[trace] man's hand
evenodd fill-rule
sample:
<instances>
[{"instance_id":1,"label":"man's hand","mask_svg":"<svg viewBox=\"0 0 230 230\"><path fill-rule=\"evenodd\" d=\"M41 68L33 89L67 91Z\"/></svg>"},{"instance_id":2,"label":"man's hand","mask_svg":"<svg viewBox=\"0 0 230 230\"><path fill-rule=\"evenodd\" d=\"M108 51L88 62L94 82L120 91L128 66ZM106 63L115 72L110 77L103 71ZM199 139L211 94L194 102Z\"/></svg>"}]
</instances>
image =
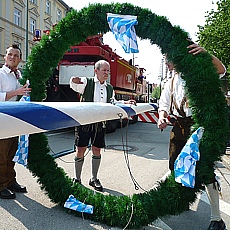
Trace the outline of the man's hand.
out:
<instances>
[{"instance_id":1,"label":"man's hand","mask_svg":"<svg viewBox=\"0 0 230 230\"><path fill-rule=\"evenodd\" d=\"M73 79L72 77L72 82L74 82L76 84L83 84L83 82L82 82L80 77L74 77Z\"/></svg>"},{"instance_id":2,"label":"man's hand","mask_svg":"<svg viewBox=\"0 0 230 230\"><path fill-rule=\"evenodd\" d=\"M157 125L159 129L163 130L164 129L167 127L167 122L166 118L159 118L158 121Z\"/></svg>"},{"instance_id":3,"label":"man's hand","mask_svg":"<svg viewBox=\"0 0 230 230\"><path fill-rule=\"evenodd\" d=\"M32 88L28 88L28 86L26 83L24 86L19 88L16 90L15 89L15 94L18 95L25 95L26 96L31 92Z\"/></svg>"},{"instance_id":4,"label":"man's hand","mask_svg":"<svg viewBox=\"0 0 230 230\"><path fill-rule=\"evenodd\" d=\"M159 112L159 118L157 124L158 128L162 130L161 131L166 128L168 124L168 120L167 117L168 115L166 111L163 110Z\"/></svg>"},{"instance_id":5,"label":"man's hand","mask_svg":"<svg viewBox=\"0 0 230 230\"><path fill-rule=\"evenodd\" d=\"M191 49L188 53L190 53L194 55L204 52L206 52L206 50L202 47L197 44L194 43L190 45L186 48Z\"/></svg>"},{"instance_id":6,"label":"man's hand","mask_svg":"<svg viewBox=\"0 0 230 230\"><path fill-rule=\"evenodd\" d=\"M219 59L213 55L212 56L212 61L216 69L218 74L224 75L226 73L226 69L225 67ZM205 49L197 44L194 43L190 45L186 48L191 49L187 52L192 54L194 55L204 52L208 52ZM190 41L192 40L188 39L186 40Z\"/></svg>"}]
</instances>

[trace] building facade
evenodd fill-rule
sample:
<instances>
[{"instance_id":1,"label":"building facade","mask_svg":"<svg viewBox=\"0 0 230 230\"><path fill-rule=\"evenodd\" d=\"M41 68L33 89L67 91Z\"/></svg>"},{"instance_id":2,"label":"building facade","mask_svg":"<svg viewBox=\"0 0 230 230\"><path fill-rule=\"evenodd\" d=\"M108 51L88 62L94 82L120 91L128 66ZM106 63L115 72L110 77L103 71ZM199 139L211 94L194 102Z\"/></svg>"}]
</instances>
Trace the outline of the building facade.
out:
<instances>
[{"instance_id":1,"label":"building facade","mask_svg":"<svg viewBox=\"0 0 230 230\"><path fill-rule=\"evenodd\" d=\"M58 24L62 18L64 18L71 9L64 1L60 0L0 0L0 68L4 63L4 57L6 48L13 43L18 44L21 49L23 53L23 60L18 68L21 68L25 64L27 56L29 55L32 48L36 44L35 37L35 33L40 33L41 37L47 30L52 30L54 25Z\"/></svg>"}]
</instances>

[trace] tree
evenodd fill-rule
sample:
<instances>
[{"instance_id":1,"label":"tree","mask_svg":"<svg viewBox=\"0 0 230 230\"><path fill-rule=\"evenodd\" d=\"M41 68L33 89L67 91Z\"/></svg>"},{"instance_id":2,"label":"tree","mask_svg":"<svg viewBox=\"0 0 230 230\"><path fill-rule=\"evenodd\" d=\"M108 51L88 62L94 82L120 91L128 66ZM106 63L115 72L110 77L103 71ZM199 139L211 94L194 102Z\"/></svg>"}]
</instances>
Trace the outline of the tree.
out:
<instances>
[{"instance_id":1,"label":"tree","mask_svg":"<svg viewBox=\"0 0 230 230\"><path fill-rule=\"evenodd\" d=\"M204 47L209 52L218 57L227 68L228 75L230 72L230 16L229 18L230 12L230 0L220 0L216 2L217 6L217 10L216 11L212 9L211 12L207 12L205 25L203 26L197 26L199 27L198 38L199 44Z\"/></svg>"},{"instance_id":2,"label":"tree","mask_svg":"<svg viewBox=\"0 0 230 230\"><path fill-rule=\"evenodd\" d=\"M160 97L160 87L158 86L156 86L153 91L151 95L151 99L152 97L153 99L156 98L158 100Z\"/></svg>"}]
</instances>

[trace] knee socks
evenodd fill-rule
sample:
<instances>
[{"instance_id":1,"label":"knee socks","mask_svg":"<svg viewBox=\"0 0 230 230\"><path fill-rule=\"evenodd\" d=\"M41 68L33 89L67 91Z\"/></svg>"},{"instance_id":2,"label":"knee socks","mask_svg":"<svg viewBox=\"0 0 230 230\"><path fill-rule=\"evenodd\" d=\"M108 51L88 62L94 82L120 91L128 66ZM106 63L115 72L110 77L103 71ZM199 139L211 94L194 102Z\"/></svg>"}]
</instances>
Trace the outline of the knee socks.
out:
<instances>
[{"instance_id":1,"label":"knee socks","mask_svg":"<svg viewBox=\"0 0 230 230\"><path fill-rule=\"evenodd\" d=\"M75 157L75 167L76 179L81 180L81 176L82 168L84 161L84 156L83 158L79 158Z\"/></svg>"},{"instance_id":2,"label":"knee socks","mask_svg":"<svg viewBox=\"0 0 230 230\"><path fill-rule=\"evenodd\" d=\"M94 156L93 154L92 159L92 181L93 181L97 179L97 175L99 168L101 160L101 156Z\"/></svg>"},{"instance_id":3,"label":"knee socks","mask_svg":"<svg viewBox=\"0 0 230 230\"><path fill-rule=\"evenodd\" d=\"M213 183L212 183L205 186L207 195L208 195L209 200L211 207L211 221L217 221L221 220L221 218L219 208L219 195L217 182Z\"/></svg>"},{"instance_id":4,"label":"knee socks","mask_svg":"<svg viewBox=\"0 0 230 230\"><path fill-rule=\"evenodd\" d=\"M97 175L99 168L101 160L101 156L94 156L93 154L92 159L92 181L97 179ZM84 161L84 158L79 158L75 157L75 169L76 179L81 180L81 174Z\"/></svg>"}]
</instances>

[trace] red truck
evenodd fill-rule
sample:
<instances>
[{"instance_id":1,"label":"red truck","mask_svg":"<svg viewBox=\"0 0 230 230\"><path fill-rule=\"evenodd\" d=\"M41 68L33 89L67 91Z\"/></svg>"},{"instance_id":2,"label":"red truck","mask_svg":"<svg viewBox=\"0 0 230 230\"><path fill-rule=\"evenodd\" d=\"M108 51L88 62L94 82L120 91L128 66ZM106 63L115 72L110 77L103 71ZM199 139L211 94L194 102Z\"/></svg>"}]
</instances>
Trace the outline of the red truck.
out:
<instances>
[{"instance_id":1,"label":"red truck","mask_svg":"<svg viewBox=\"0 0 230 230\"><path fill-rule=\"evenodd\" d=\"M76 45L71 46L69 50L65 52L56 69L47 84L47 97L46 101L79 101L80 96L69 87L69 80L71 76L75 76L94 77L94 63L101 59L103 59L109 62L111 67L111 74L109 80L110 84L114 87L116 100L124 100L135 99L138 103L143 102L148 103L148 86L144 76L145 69L133 65L133 60L131 59L128 61L118 55L107 45L103 43L103 35L96 35L89 37L84 41ZM114 131L119 123L118 121L114 121L108 124L107 132ZM139 119L135 116L131 122L135 122ZM122 125L126 125L127 121L123 120Z\"/></svg>"}]
</instances>

